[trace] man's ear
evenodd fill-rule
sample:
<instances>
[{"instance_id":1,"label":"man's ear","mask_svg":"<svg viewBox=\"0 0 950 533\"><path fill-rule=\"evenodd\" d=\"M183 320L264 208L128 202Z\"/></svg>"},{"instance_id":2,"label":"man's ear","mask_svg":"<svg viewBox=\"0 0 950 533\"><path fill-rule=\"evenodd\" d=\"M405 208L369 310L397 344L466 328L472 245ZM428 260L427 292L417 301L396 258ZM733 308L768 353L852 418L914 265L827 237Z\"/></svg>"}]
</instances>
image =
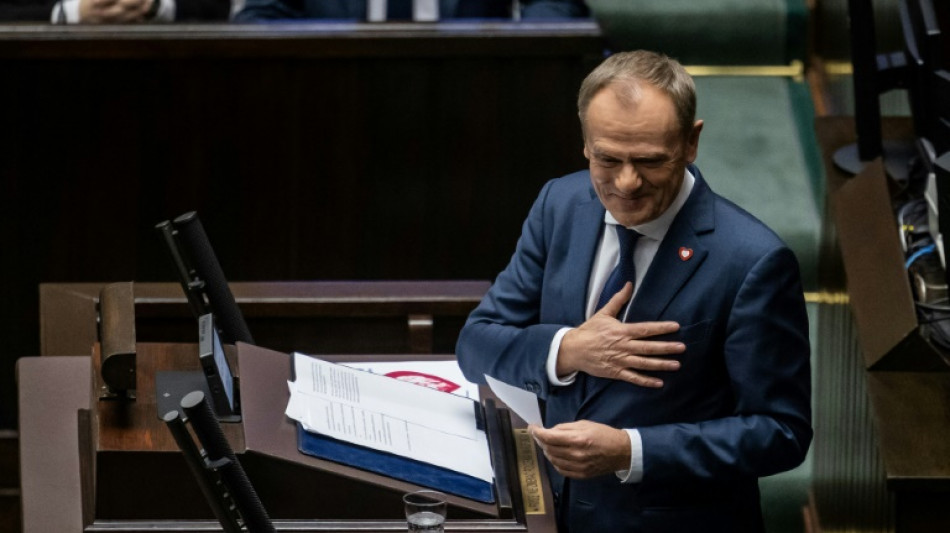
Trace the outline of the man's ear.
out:
<instances>
[{"instance_id":1,"label":"man's ear","mask_svg":"<svg viewBox=\"0 0 950 533\"><path fill-rule=\"evenodd\" d=\"M701 132L704 124L702 120L696 120L688 135L686 142L686 147L687 163L693 163L698 155L698 145Z\"/></svg>"}]
</instances>

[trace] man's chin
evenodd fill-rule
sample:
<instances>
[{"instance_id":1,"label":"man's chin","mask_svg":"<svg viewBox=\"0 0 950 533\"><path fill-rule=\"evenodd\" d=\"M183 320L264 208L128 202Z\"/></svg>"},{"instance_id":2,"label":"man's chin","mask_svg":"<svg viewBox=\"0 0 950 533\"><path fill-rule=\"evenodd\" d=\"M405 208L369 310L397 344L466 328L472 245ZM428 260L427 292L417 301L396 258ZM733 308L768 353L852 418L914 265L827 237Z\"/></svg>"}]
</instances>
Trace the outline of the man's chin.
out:
<instances>
[{"instance_id":1,"label":"man's chin","mask_svg":"<svg viewBox=\"0 0 950 533\"><path fill-rule=\"evenodd\" d=\"M619 223L625 227L635 226L643 223L649 220L648 211L644 209L633 210L629 209L620 210L618 209L610 209L611 214L617 221Z\"/></svg>"}]
</instances>

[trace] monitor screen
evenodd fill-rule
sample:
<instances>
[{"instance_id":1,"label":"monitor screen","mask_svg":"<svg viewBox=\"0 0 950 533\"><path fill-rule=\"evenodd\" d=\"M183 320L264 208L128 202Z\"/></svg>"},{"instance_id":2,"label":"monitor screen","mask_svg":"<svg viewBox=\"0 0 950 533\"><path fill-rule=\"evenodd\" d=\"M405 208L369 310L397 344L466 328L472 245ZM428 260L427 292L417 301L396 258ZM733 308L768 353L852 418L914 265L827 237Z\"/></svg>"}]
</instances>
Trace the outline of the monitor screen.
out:
<instances>
[{"instance_id":1,"label":"monitor screen","mask_svg":"<svg viewBox=\"0 0 950 533\"><path fill-rule=\"evenodd\" d=\"M222 416L236 414L238 410L235 393L234 378L219 336L215 327L213 315L209 313L199 317L199 357L203 371L207 380L214 410L217 415Z\"/></svg>"}]
</instances>

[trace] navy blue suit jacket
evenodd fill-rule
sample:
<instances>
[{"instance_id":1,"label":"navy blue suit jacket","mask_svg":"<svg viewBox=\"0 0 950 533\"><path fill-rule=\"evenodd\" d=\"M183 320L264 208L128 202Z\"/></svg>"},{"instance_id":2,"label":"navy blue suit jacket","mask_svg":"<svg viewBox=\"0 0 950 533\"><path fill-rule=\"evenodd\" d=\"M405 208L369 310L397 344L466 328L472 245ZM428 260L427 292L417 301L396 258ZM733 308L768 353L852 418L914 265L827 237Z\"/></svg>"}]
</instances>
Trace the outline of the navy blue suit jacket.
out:
<instances>
[{"instance_id":1,"label":"navy blue suit jacket","mask_svg":"<svg viewBox=\"0 0 950 533\"><path fill-rule=\"evenodd\" d=\"M551 468L560 522L572 531L706 532L762 532L757 478L792 468L803 461L811 440L810 385L808 326L797 261L788 247L767 227L739 207L712 192L696 167L690 167L697 183L669 229L635 296L628 321L673 320L682 328L670 337L686 343L680 371L663 373L664 387L655 390L581 374L573 385L553 387L546 376L545 363L552 338L561 327L583 324L590 274L606 211L594 192L587 170L548 182L531 209L513 258L465 324L456 347L459 362L468 379L483 382L483 373L538 393L546 402L545 426L584 418L619 428L638 428L643 442L644 475L641 483L622 485L613 473L588 480L565 480ZM594 380L592 392L584 394L586 380ZM689 259L682 260L680 250L693 250Z\"/></svg>"}]
</instances>

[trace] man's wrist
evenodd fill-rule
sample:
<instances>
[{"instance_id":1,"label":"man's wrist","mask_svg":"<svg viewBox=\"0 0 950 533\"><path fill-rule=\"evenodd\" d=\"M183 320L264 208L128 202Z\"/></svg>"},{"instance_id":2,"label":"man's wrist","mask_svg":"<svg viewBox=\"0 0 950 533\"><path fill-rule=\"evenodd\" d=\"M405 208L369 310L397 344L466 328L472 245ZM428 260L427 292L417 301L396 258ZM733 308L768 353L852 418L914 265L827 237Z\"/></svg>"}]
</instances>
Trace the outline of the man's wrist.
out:
<instances>
[{"instance_id":1,"label":"man's wrist","mask_svg":"<svg viewBox=\"0 0 950 533\"><path fill-rule=\"evenodd\" d=\"M51 22L55 24L74 24L80 22L80 4L79 0L63 0L54 6Z\"/></svg>"},{"instance_id":2,"label":"man's wrist","mask_svg":"<svg viewBox=\"0 0 950 533\"><path fill-rule=\"evenodd\" d=\"M551 342L548 357L546 361L546 373L551 384L558 386L567 386L574 382L576 376L576 372L568 373L560 373L557 368L560 354L560 349L564 336L570 332L573 328L565 327L557 331Z\"/></svg>"},{"instance_id":3,"label":"man's wrist","mask_svg":"<svg viewBox=\"0 0 950 533\"><path fill-rule=\"evenodd\" d=\"M571 342L572 338L576 333L577 328L570 328L565 331L561 339L558 353L557 362L555 369L556 374L560 376L569 375L573 375L577 373L577 369L573 367L570 357L571 349Z\"/></svg>"},{"instance_id":4,"label":"man's wrist","mask_svg":"<svg viewBox=\"0 0 950 533\"><path fill-rule=\"evenodd\" d=\"M630 445L629 465L625 466L624 469L619 469L615 472L621 483L627 484L641 482L643 477L643 460L642 439L638 429L624 429L623 432L627 434Z\"/></svg>"}]
</instances>

